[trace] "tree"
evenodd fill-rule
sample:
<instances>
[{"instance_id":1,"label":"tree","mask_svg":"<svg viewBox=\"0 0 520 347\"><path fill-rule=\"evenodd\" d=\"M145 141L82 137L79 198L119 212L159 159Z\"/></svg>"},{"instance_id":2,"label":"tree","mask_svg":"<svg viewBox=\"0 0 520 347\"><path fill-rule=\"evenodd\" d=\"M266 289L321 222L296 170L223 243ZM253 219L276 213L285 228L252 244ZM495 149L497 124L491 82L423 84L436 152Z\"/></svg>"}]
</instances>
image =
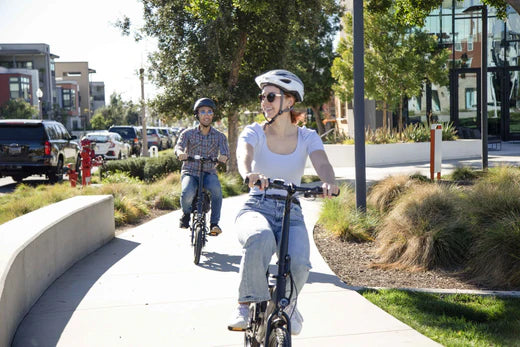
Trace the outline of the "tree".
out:
<instances>
[{"instance_id":1,"label":"tree","mask_svg":"<svg viewBox=\"0 0 520 347\"><path fill-rule=\"evenodd\" d=\"M37 116L39 112L37 107L31 106L29 103L22 99L12 99L3 104L0 108L0 119L29 119L33 118Z\"/></svg>"},{"instance_id":2,"label":"tree","mask_svg":"<svg viewBox=\"0 0 520 347\"><path fill-rule=\"evenodd\" d=\"M449 50L439 48L436 39L422 30L395 21L392 11L384 13L375 13L367 11L364 22L365 38L365 91L367 98L383 101L386 117L386 105L392 108L397 108L401 111L405 98L420 95L425 81L429 81L436 84L443 85L448 84L448 70L446 65L449 55ZM336 58L331 72L338 82L333 88L343 100L352 100L353 94L353 47L352 16L348 13L345 17L346 38L341 40L338 46L338 53L340 57ZM403 130L402 116L399 116L399 130Z\"/></svg>"},{"instance_id":3,"label":"tree","mask_svg":"<svg viewBox=\"0 0 520 347\"><path fill-rule=\"evenodd\" d=\"M126 102L122 100L121 95L114 92L110 97L110 101L109 105L98 109L96 111L90 122L92 129L99 129L97 130L108 129L111 125L126 124L137 124L139 113L138 106L133 104L132 101Z\"/></svg>"},{"instance_id":4,"label":"tree","mask_svg":"<svg viewBox=\"0 0 520 347\"><path fill-rule=\"evenodd\" d=\"M315 54L302 56L295 54L291 48L307 44L310 52L332 44L332 33L336 32L340 8L334 0L304 0L284 2L276 2L264 0L162 0L141 0L144 5L145 26L138 31L138 35L147 35L158 39L158 51L150 56L150 78L165 91L153 101L152 106L161 114L178 118L189 115L194 101L203 95L217 101L219 115L227 118L230 149L230 171L236 171L235 155L238 130L239 111L243 108L255 104L258 89L254 82L254 77L261 73L274 68L286 68L296 73L307 72L302 77L306 79L318 74L327 74L321 66L308 63L320 56ZM118 23L123 32L129 35L131 24L127 17ZM330 91L330 84L318 87Z\"/></svg>"},{"instance_id":5,"label":"tree","mask_svg":"<svg viewBox=\"0 0 520 347\"><path fill-rule=\"evenodd\" d=\"M394 7L394 19L399 22L410 25L419 26L423 26L425 18L435 9L439 7L443 1L441 0L367 0L367 10L374 13L386 13L390 8ZM510 5L520 14L520 0L481 0L482 3L496 9L498 18L504 19L507 17L506 12L507 5Z\"/></svg>"}]
</instances>

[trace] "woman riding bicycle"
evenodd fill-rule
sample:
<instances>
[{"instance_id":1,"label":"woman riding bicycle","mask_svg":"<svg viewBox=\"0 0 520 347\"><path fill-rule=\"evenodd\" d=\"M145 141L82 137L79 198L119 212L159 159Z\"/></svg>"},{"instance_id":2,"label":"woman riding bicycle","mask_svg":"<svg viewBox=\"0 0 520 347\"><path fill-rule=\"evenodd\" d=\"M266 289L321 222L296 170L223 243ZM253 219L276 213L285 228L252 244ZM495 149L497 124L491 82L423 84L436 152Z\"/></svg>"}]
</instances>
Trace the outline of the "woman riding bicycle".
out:
<instances>
[{"instance_id":1,"label":"woman riding bicycle","mask_svg":"<svg viewBox=\"0 0 520 347\"><path fill-rule=\"evenodd\" d=\"M293 110L294 104L303 100L304 86L301 80L294 74L285 70L273 70L256 77L255 81L261 89L260 100L266 122L262 125L255 123L247 126L240 135L237 147L238 168L243 178L249 178L250 197L238 214L236 221L236 228L243 251L239 274L240 278L238 305L228 328L233 331L247 328L249 309L249 303L270 300L266 274L272 255L278 250L284 207L283 196L287 191L271 189L267 195L264 190L268 185L268 178L281 178L287 183L300 184L308 155L321 181L325 197L338 193L334 172L325 152L321 139L315 131L296 125L296 114ZM307 279L311 266L309 240L300 205L296 202L291 205L290 220L289 253L291 257L291 271L296 291L286 311L291 318L292 334L300 334L303 319L296 309L296 296L301 290ZM254 185L259 179L260 187Z\"/></svg>"}]
</instances>

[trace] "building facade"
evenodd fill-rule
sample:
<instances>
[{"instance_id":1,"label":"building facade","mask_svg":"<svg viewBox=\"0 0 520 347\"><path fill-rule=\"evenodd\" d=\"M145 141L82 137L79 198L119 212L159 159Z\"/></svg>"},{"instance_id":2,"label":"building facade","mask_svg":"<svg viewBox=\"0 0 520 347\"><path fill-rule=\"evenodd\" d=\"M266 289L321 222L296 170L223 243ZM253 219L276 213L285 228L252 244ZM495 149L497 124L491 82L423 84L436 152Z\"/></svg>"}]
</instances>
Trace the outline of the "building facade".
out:
<instances>
[{"instance_id":1,"label":"building facade","mask_svg":"<svg viewBox=\"0 0 520 347\"><path fill-rule=\"evenodd\" d=\"M73 81L77 82L78 87L80 114L76 120L72 119L73 124L78 124L78 128L72 130L77 130L84 129L89 122L93 114L93 110L91 104L92 103L90 91L90 74L97 72L93 69L89 68L88 62L56 62L55 66L56 68L56 76L65 81Z\"/></svg>"},{"instance_id":2,"label":"building facade","mask_svg":"<svg viewBox=\"0 0 520 347\"><path fill-rule=\"evenodd\" d=\"M432 86L426 89L421 97L411 99L408 106L410 118L424 120L429 112L442 122L450 121L461 130L479 130L473 134L480 133L481 123L481 80L480 76L483 26L482 10L467 11L473 6L481 5L480 1L450 1L442 1L441 7L430 14L426 20L425 30L437 36L440 47L447 47L451 52L450 63L450 86ZM500 20L492 7L488 7L487 24L487 93L488 131L489 135L498 137L505 141L510 140L520 140L520 16L512 8L508 8L506 21Z\"/></svg>"},{"instance_id":3,"label":"building facade","mask_svg":"<svg viewBox=\"0 0 520 347\"><path fill-rule=\"evenodd\" d=\"M34 106L38 106L39 100L43 118L51 118L54 109L57 103L55 76L55 65L54 60L59 57L51 53L49 45L37 43L33 44L8 44L0 43L0 105L9 100L18 98L23 99ZM42 92L41 100L37 97L38 89Z\"/></svg>"},{"instance_id":4,"label":"building facade","mask_svg":"<svg viewBox=\"0 0 520 347\"><path fill-rule=\"evenodd\" d=\"M97 109L105 106L105 86L104 82L90 82L90 88L92 101L91 106L91 108L94 114Z\"/></svg>"}]
</instances>

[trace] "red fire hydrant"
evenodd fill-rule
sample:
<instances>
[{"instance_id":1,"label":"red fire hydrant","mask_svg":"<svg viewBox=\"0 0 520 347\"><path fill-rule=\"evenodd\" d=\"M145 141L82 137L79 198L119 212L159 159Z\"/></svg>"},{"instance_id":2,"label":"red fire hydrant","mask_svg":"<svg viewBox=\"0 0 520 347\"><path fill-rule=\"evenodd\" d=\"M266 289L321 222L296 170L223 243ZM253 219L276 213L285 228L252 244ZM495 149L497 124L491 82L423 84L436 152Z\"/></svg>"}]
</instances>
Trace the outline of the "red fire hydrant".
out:
<instances>
[{"instance_id":1,"label":"red fire hydrant","mask_svg":"<svg viewBox=\"0 0 520 347\"><path fill-rule=\"evenodd\" d=\"M82 139L81 144L82 148L81 155L82 185L85 186L90 184L91 180L91 171L94 166L102 165L103 161L101 156L96 157L95 152L93 148L95 143L87 139Z\"/></svg>"},{"instance_id":2,"label":"red fire hydrant","mask_svg":"<svg viewBox=\"0 0 520 347\"><path fill-rule=\"evenodd\" d=\"M66 174L68 175L71 186L72 187L76 187L77 183L78 176L78 172L76 170L72 169L72 164L67 164L67 172Z\"/></svg>"}]
</instances>

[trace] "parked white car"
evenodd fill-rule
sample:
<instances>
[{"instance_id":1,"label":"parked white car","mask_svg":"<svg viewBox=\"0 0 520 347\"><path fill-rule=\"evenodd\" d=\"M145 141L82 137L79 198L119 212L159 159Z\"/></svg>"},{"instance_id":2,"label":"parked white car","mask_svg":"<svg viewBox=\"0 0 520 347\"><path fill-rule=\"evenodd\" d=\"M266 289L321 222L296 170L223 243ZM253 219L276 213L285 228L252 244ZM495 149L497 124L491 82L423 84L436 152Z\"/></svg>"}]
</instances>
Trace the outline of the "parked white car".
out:
<instances>
[{"instance_id":1,"label":"parked white car","mask_svg":"<svg viewBox=\"0 0 520 347\"><path fill-rule=\"evenodd\" d=\"M95 154L101 156L105 159L119 159L128 158L131 152L131 148L129 144L125 142L122 138L118 133L108 132L92 132L86 134L85 137L95 143Z\"/></svg>"}]
</instances>

